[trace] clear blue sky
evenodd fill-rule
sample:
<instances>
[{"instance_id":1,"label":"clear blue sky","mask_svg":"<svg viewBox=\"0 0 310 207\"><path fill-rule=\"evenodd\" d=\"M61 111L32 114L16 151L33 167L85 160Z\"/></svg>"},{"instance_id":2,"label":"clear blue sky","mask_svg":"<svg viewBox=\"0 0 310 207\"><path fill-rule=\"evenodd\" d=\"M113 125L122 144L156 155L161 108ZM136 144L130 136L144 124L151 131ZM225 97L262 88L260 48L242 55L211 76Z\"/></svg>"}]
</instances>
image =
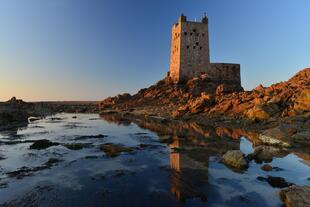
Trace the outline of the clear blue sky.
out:
<instances>
[{"instance_id":1,"label":"clear blue sky","mask_svg":"<svg viewBox=\"0 0 310 207\"><path fill-rule=\"evenodd\" d=\"M100 100L110 95L125 92L135 92L154 83L165 75L169 68L169 58L171 27L181 13L187 15L189 19L200 19L205 11L209 18L211 62L232 62L241 64L242 85L247 89L251 89L260 83L267 85L287 79L301 69L310 66L310 0L304 0L0 0L0 100L5 100L13 96L27 100Z\"/></svg>"}]
</instances>

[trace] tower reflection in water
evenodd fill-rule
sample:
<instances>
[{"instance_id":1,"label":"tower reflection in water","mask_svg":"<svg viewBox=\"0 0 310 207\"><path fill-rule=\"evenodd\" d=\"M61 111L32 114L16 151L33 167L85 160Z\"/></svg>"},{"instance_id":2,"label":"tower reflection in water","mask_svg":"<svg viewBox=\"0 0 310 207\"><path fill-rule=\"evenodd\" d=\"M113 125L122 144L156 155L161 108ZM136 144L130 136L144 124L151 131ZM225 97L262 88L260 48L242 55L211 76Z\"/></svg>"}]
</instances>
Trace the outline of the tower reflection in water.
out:
<instances>
[{"instance_id":1,"label":"tower reflection in water","mask_svg":"<svg viewBox=\"0 0 310 207\"><path fill-rule=\"evenodd\" d=\"M135 123L140 127L157 133L160 142L168 143L170 150L169 156L170 162L170 172L169 176L171 191L175 196L178 201L183 202L195 200L201 202L202 206L206 205L208 195L206 193L210 187L208 183L208 174L209 160L213 155L216 160L229 150L233 150L240 149L240 142L239 138L242 136L246 136L255 144L258 139L258 134L254 132L246 131L239 128L235 129L207 126L203 126L194 122L188 122L170 121L164 122L161 120L146 118L139 118L116 114L108 114L101 117L108 121L124 125L128 125L131 123Z\"/></svg>"},{"instance_id":2,"label":"tower reflection in water","mask_svg":"<svg viewBox=\"0 0 310 207\"><path fill-rule=\"evenodd\" d=\"M204 187L206 187L208 183L208 157L205 158L207 162L202 164L194 160L181 152L177 151L182 148L180 140L176 138L170 145L169 143L170 151L170 166L172 170L170 175L171 183L171 191L176 197L179 202L184 202L188 199L196 198L196 197L200 198L202 203L206 203L206 196L204 193Z\"/></svg>"}]
</instances>

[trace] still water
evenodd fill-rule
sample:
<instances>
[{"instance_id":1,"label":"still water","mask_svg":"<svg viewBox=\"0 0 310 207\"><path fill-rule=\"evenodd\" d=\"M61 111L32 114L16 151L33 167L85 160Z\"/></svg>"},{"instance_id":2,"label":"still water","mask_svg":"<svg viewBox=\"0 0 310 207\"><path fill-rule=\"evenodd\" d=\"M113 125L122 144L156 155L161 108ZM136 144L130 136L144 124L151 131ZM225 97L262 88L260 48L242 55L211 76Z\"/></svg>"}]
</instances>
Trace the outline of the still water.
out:
<instances>
[{"instance_id":1,"label":"still water","mask_svg":"<svg viewBox=\"0 0 310 207\"><path fill-rule=\"evenodd\" d=\"M272 147L263 147L264 154L252 160L248 169L242 171L230 168L223 164L220 158L226 151L239 149L248 156L260 147L257 138L257 134L239 129L227 129L201 126L195 123L174 123L162 121L132 120L112 115L101 117L95 114L58 114L31 123L24 127L0 132L0 206L157 206L276 206L281 206L282 203L278 196L279 186L273 186L264 180L257 178L271 176L284 178L288 183L303 185L310 185L310 163L306 156L299 152L288 151ZM120 144L132 150L111 157L101 150L100 146L107 143ZM31 149L32 144L37 140L45 139L57 144L41 149ZM268 171L261 170L261 166L267 163L272 166L274 170Z\"/></svg>"}]
</instances>

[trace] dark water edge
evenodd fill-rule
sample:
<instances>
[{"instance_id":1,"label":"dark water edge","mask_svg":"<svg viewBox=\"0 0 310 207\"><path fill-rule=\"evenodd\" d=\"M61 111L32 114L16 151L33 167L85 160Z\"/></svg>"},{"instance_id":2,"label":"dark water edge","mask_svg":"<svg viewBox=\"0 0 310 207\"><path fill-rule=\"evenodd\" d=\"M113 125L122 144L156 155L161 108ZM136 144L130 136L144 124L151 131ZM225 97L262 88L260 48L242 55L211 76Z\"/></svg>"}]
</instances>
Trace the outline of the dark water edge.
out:
<instances>
[{"instance_id":1,"label":"dark water edge","mask_svg":"<svg viewBox=\"0 0 310 207\"><path fill-rule=\"evenodd\" d=\"M57 114L57 115L33 122L25 126L0 132L0 206L282 206L278 193L280 187L267 180L268 177L282 177L286 182L301 185L310 185L310 162L302 152L294 151L268 146L263 146L263 155L251 161L248 169L242 171L228 167L221 162L221 156L229 150L239 149L247 155L253 153L258 147L262 148L257 141L257 134L239 129L230 129L201 126L195 123L170 122L135 119L128 119L111 115L103 117L93 114ZM121 144L125 147L132 149L112 158L100 149L100 145L107 143ZM35 140L45 139L57 144L44 149L30 149ZM270 171L265 171L260 168L267 163L274 168Z\"/></svg>"}]
</instances>

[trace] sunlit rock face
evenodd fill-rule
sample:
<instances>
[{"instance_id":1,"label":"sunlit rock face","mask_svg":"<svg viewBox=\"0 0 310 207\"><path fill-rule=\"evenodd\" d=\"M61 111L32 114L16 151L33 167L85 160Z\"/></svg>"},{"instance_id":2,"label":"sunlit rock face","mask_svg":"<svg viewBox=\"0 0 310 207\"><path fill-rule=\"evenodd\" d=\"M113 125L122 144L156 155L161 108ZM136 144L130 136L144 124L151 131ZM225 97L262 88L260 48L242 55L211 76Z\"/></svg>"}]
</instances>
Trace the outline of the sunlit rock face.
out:
<instances>
[{"instance_id":1,"label":"sunlit rock face","mask_svg":"<svg viewBox=\"0 0 310 207\"><path fill-rule=\"evenodd\" d=\"M220 85L210 82L206 76L202 76L189 80L183 84L173 84L163 80L148 88L142 89L136 94L132 96L126 94L115 97L111 97L101 102L100 105L101 111L110 110L127 110L139 113L151 114L169 117L181 118L187 116L198 114L205 114L209 116L219 116L238 117L254 121L275 120L288 117L300 115L304 116L310 113L309 94L310 88L309 84L310 68L306 68L298 73L288 81L275 84L269 87L257 86L254 90L241 92L238 89L233 92L229 89L226 90L225 87L235 87L226 85Z\"/></svg>"}]
</instances>

